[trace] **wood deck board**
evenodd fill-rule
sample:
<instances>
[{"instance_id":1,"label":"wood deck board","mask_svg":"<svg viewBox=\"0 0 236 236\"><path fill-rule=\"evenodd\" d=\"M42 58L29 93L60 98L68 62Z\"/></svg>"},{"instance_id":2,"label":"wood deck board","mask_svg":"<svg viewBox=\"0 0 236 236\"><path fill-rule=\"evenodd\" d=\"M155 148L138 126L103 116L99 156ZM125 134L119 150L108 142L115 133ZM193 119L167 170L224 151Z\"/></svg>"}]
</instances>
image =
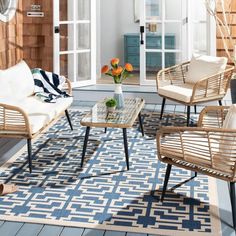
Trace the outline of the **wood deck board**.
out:
<instances>
[{"instance_id":1,"label":"wood deck board","mask_svg":"<svg viewBox=\"0 0 236 236\"><path fill-rule=\"evenodd\" d=\"M106 231L104 236L126 236L126 232L114 231Z\"/></svg>"},{"instance_id":2,"label":"wood deck board","mask_svg":"<svg viewBox=\"0 0 236 236\"><path fill-rule=\"evenodd\" d=\"M61 233L60 236L82 236L83 233L85 229L83 228L68 227L64 227L64 228Z\"/></svg>"},{"instance_id":3,"label":"wood deck board","mask_svg":"<svg viewBox=\"0 0 236 236\"><path fill-rule=\"evenodd\" d=\"M0 227L0 235L3 236L15 236L17 233L21 228L24 224L25 223L17 222L9 222L5 221Z\"/></svg>"},{"instance_id":4,"label":"wood deck board","mask_svg":"<svg viewBox=\"0 0 236 236\"><path fill-rule=\"evenodd\" d=\"M82 235L83 236L104 236L105 232L104 230L90 229L85 229Z\"/></svg>"},{"instance_id":5,"label":"wood deck board","mask_svg":"<svg viewBox=\"0 0 236 236\"><path fill-rule=\"evenodd\" d=\"M37 236L40 232L44 226L43 224L37 224L25 223L20 229L17 233L16 236Z\"/></svg>"},{"instance_id":6,"label":"wood deck board","mask_svg":"<svg viewBox=\"0 0 236 236\"><path fill-rule=\"evenodd\" d=\"M62 226L45 225L44 226L38 235L39 236L60 236L61 232L62 232L63 228Z\"/></svg>"}]
</instances>

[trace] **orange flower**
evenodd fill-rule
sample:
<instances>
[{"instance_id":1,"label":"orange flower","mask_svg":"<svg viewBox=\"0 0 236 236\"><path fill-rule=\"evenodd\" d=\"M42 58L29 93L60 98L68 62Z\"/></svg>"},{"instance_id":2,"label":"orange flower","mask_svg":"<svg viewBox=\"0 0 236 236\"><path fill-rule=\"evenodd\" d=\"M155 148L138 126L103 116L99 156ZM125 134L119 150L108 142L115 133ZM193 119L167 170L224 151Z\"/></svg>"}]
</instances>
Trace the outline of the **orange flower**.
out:
<instances>
[{"instance_id":1,"label":"orange flower","mask_svg":"<svg viewBox=\"0 0 236 236\"><path fill-rule=\"evenodd\" d=\"M118 65L120 60L118 59L120 58L113 58L111 61L111 65L113 66Z\"/></svg>"},{"instance_id":2,"label":"orange flower","mask_svg":"<svg viewBox=\"0 0 236 236\"><path fill-rule=\"evenodd\" d=\"M133 67L132 64L128 63L125 64L125 68L128 72L132 72L133 71Z\"/></svg>"},{"instance_id":3,"label":"orange flower","mask_svg":"<svg viewBox=\"0 0 236 236\"><path fill-rule=\"evenodd\" d=\"M104 65L101 70L101 73L105 74L106 73L110 70L109 69L108 65Z\"/></svg>"},{"instance_id":4,"label":"orange flower","mask_svg":"<svg viewBox=\"0 0 236 236\"><path fill-rule=\"evenodd\" d=\"M113 69L112 72L113 77L114 76L118 76L122 73L123 69L120 65L117 69Z\"/></svg>"}]
</instances>

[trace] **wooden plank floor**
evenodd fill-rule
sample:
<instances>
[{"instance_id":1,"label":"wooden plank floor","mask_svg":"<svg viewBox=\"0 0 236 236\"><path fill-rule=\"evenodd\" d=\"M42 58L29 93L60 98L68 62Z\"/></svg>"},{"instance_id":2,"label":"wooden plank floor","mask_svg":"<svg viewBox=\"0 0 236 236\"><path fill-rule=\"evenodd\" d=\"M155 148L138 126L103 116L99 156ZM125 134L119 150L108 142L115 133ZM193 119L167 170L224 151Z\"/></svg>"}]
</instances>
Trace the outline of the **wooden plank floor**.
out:
<instances>
[{"instance_id":1,"label":"wooden plank floor","mask_svg":"<svg viewBox=\"0 0 236 236\"><path fill-rule=\"evenodd\" d=\"M149 236L146 234L141 234L125 232L111 231L92 229L78 228L70 227L54 226L50 225L34 224L28 223L10 222L6 221L4 222L0 222L0 235L3 236Z\"/></svg>"},{"instance_id":2,"label":"wooden plank floor","mask_svg":"<svg viewBox=\"0 0 236 236\"><path fill-rule=\"evenodd\" d=\"M35 224L14 222L4 221L0 221L0 236L153 236L155 235L142 234L126 232L110 231L82 228L66 227L60 226L56 226L41 224ZM220 193L219 196L223 201L218 201L221 205L221 211L225 214L222 214L222 226L223 236L235 236L235 233L230 226L223 222L228 222L228 217L231 217L231 211L230 207L228 203L228 198L226 202L224 199L228 197L227 192L227 184L219 182L219 189L225 189L225 191L221 191L221 195ZM8 159L22 147L25 143L25 141L16 140L12 139L0 139L0 165ZM160 105L146 105L145 108L151 110L160 110Z\"/></svg>"}]
</instances>

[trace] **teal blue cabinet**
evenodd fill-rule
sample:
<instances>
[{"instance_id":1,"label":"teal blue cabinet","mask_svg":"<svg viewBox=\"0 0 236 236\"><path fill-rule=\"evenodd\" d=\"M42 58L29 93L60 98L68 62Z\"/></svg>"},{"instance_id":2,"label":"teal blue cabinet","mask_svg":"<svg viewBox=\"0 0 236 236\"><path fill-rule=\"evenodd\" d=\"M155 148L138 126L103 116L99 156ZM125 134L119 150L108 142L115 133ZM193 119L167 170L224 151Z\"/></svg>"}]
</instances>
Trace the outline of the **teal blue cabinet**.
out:
<instances>
[{"instance_id":1,"label":"teal blue cabinet","mask_svg":"<svg viewBox=\"0 0 236 236\"><path fill-rule=\"evenodd\" d=\"M136 68L140 66L140 38L139 34L135 33L124 34L124 56L125 62L128 62L132 64ZM162 53L160 52L147 52L146 57L146 64L147 68L153 69L157 69L162 67ZM146 35L146 48L149 49L162 49L162 39L161 35L155 34L151 34L151 33ZM165 67L168 67L176 64L176 53L172 52L166 52L165 55ZM165 35L165 49L175 49L175 36L172 34L167 34L169 35Z\"/></svg>"}]
</instances>

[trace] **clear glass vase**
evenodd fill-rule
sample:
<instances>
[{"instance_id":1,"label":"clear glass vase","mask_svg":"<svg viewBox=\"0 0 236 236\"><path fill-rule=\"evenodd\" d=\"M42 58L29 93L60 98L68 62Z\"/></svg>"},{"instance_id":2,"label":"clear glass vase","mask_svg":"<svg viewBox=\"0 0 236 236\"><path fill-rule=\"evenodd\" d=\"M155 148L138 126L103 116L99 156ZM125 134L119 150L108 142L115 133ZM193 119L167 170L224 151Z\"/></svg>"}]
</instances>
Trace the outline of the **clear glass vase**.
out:
<instances>
[{"instance_id":1,"label":"clear glass vase","mask_svg":"<svg viewBox=\"0 0 236 236\"><path fill-rule=\"evenodd\" d=\"M114 98L117 102L117 104L116 108L119 109L123 108L124 106L124 99L122 89L122 84L116 83L118 84L115 84Z\"/></svg>"}]
</instances>

